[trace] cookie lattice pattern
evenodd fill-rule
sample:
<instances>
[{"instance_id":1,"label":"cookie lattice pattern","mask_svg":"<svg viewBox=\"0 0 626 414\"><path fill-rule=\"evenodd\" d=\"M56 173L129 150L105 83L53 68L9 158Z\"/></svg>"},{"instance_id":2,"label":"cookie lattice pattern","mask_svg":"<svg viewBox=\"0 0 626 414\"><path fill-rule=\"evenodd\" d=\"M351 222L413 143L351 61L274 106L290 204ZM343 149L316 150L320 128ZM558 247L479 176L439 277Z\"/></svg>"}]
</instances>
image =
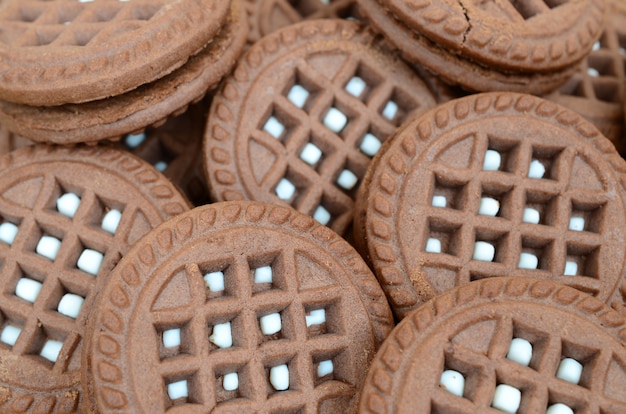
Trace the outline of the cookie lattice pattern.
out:
<instances>
[{"instance_id":1,"label":"cookie lattice pattern","mask_svg":"<svg viewBox=\"0 0 626 414\"><path fill-rule=\"evenodd\" d=\"M594 296L601 291L603 273L601 269L602 234L607 230L607 208L612 196L602 188L583 188L578 184L572 187L574 164L579 168L585 168L591 179L596 173L578 156L574 146L548 146L541 142L541 137L530 136L523 140L513 141L479 132L466 139L473 147L468 167L464 169L440 160L434 164L432 172L431 202L427 209L426 237L422 246L424 266L444 269L435 282L438 286L455 286L486 277L517 274L551 279L574 286ZM457 272L447 280L445 270L455 268ZM514 209L513 205L523 205L523 209Z\"/></svg>"},{"instance_id":2,"label":"cookie lattice pattern","mask_svg":"<svg viewBox=\"0 0 626 414\"><path fill-rule=\"evenodd\" d=\"M626 370L625 361L620 361L610 348L606 349L598 344L594 347L563 338L553 332L543 332L530 322L526 323L504 315L493 322L495 326L492 336L479 341L489 345L484 350L481 345L474 349L462 332L445 347L443 359L443 370L450 370L463 376L465 384L464 389L459 389L459 395L452 396L450 390L443 386L433 389L431 402L433 410L445 412L448 404L453 401L456 413L492 412L559 413L574 412L597 413L617 413L626 408L626 401L619 402L612 398L617 395L608 383L614 375L623 376ZM520 341L528 346L527 350L520 352L512 346L515 341ZM467 335L479 327L474 325L466 329ZM546 411L551 407L560 405L560 410Z\"/></svg>"},{"instance_id":3,"label":"cookie lattice pattern","mask_svg":"<svg viewBox=\"0 0 626 414\"><path fill-rule=\"evenodd\" d=\"M4 19L1 23L3 29L0 33L0 41L15 46L76 46L97 45L119 36L141 28L163 7L166 1L138 1L84 2L56 2L34 1L15 1L3 10Z\"/></svg>"},{"instance_id":4,"label":"cookie lattice pattern","mask_svg":"<svg viewBox=\"0 0 626 414\"><path fill-rule=\"evenodd\" d=\"M295 252L286 246L286 250L271 258L237 257L224 264L188 264L184 272L193 296L187 306L170 309L151 310L151 322L154 326L154 342L160 353L159 372L162 379L167 408L187 404L201 406L202 410L227 409L231 404L245 411L264 411L277 404L306 412L315 412L321 400L352 397L354 391L350 385L351 375L343 368L350 341L340 322L347 306L336 286L299 289L296 275Z\"/></svg>"},{"instance_id":5,"label":"cookie lattice pattern","mask_svg":"<svg viewBox=\"0 0 626 414\"><path fill-rule=\"evenodd\" d=\"M403 85L394 83L394 79L387 78L366 63L350 55L330 78L308 63L298 63L295 76L284 85L282 94L269 104L266 115L252 135L252 139L271 149L274 154L288 153L276 161L276 167L260 184L265 191L290 204L297 210L311 215L320 222L332 228L345 228L351 215L357 188L371 158L377 151L383 141L411 114L420 109L417 101L403 90Z\"/></svg>"},{"instance_id":6,"label":"cookie lattice pattern","mask_svg":"<svg viewBox=\"0 0 626 414\"><path fill-rule=\"evenodd\" d=\"M6 198L0 196L0 261L1 265L0 284L3 289L0 305L0 347L9 350L15 355L30 356L45 369L60 373L80 369L81 328L87 313L80 310L83 302L89 298L96 285L100 269L109 269L120 259L120 252L108 246L126 246L132 228L128 221L137 214L138 206L101 198L92 190L78 188L50 174L40 176L41 186L32 208L18 205ZM69 198L78 202L61 202L57 208L57 201Z\"/></svg>"}]
</instances>

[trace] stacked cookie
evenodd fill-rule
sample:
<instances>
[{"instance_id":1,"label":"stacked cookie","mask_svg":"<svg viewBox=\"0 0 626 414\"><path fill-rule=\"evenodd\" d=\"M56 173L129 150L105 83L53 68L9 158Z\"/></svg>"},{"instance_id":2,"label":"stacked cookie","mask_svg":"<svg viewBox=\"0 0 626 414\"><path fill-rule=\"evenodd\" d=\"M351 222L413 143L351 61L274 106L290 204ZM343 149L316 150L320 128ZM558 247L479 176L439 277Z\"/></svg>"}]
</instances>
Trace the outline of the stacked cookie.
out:
<instances>
[{"instance_id":1,"label":"stacked cookie","mask_svg":"<svg viewBox=\"0 0 626 414\"><path fill-rule=\"evenodd\" d=\"M200 100L231 68L244 45L247 32L244 9L238 2L208 0L190 1L75 2L69 1L7 1L0 6L2 37L0 44L0 121L13 131L32 140L65 144L113 139L163 121L169 116L183 112L190 103Z\"/></svg>"}]
</instances>

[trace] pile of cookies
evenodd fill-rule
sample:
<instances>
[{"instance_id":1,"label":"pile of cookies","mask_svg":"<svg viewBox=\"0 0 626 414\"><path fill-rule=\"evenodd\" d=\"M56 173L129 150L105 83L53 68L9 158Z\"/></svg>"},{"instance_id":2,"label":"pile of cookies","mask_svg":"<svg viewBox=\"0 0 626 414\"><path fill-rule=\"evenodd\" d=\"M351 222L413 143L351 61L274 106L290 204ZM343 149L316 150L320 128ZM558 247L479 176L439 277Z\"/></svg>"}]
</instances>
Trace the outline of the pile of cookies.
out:
<instances>
[{"instance_id":1,"label":"pile of cookies","mask_svg":"<svg viewBox=\"0 0 626 414\"><path fill-rule=\"evenodd\" d=\"M626 94L626 4L621 0L307 0L0 0L0 413L176 413L199 412L319 413L626 413L626 161L622 158Z\"/></svg>"}]
</instances>

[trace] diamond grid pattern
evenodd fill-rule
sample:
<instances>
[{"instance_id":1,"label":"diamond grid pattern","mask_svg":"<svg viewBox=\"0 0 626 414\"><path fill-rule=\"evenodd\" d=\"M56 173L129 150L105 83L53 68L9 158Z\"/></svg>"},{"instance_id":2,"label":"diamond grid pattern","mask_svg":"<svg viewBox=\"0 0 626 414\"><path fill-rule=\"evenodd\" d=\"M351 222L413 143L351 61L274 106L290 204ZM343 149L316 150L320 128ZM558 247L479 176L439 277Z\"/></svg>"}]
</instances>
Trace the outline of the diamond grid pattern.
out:
<instances>
[{"instance_id":1,"label":"diamond grid pattern","mask_svg":"<svg viewBox=\"0 0 626 414\"><path fill-rule=\"evenodd\" d=\"M0 260L3 264L0 285L6 286L0 305L0 311L5 317L2 328L7 325L19 326L22 330L11 352L17 355L38 355L46 339L61 341L64 345L57 362L53 364L53 371L65 372L71 355L81 338L76 332L77 321L57 313L58 304L65 293L73 293L85 298L96 285L96 278L76 268L77 259L86 246L105 254L104 263L116 254L106 249L118 239L125 240L127 235L123 227L113 235L99 227L106 210L93 191L87 190L81 194L81 203L73 218L65 217L56 210L55 201L64 191L53 175L45 175L39 196L33 209L16 206L0 197L0 211L8 216L15 217L19 223L17 235L12 245L0 245ZM41 291L32 305L15 295L15 287L19 279L25 277L42 282ZM54 262L34 252L35 246L43 234L51 234L62 242ZM133 215L137 207L128 204L123 210L122 221L126 215ZM50 363L40 358L43 366L50 367ZM78 320L84 319L84 313L80 313Z\"/></svg>"},{"instance_id":2,"label":"diamond grid pattern","mask_svg":"<svg viewBox=\"0 0 626 414\"><path fill-rule=\"evenodd\" d=\"M11 3L10 9L5 11L7 18L1 24L5 32L2 37L15 39L11 43L16 46L41 46L45 45L66 46L84 46L88 44L96 44L121 33L139 29L167 2L157 1L109 2L105 8L102 4L73 2L64 2L61 7L57 4L51 5L46 2L38 1L23 1Z\"/></svg>"},{"instance_id":3,"label":"diamond grid pattern","mask_svg":"<svg viewBox=\"0 0 626 414\"><path fill-rule=\"evenodd\" d=\"M331 80L304 62L297 67L296 83L303 84L309 93L306 103L301 108L286 97L293 84L286 85L283 95L277 96L274 102L268 103L267 117L260 122L260 128L253 132L253 138L279 153L281 144L290 155L285 159L280 157L276 162L278 166L265 179L262 186L271 195L281 179L286 178L296 186L296 192L288 201L294 208L312 215L320 205L330 212L331 218L328 224L331 228L333 219L351 210L358 185L348 189L338 186L337 180L341 172L346 169L353 173L359 180L364 176L370 157L358 149L366 134L374 132L381 141L394 131L409 111L414 111L418 105L415 101L412 107L403 107L398 103L398 112L390 121L382 113L386 104L393 99L400 85L394 85L392 79L378 79L376 84L368 84L368 89L358 97L345 90L345 86L354 76L358 76L363 65L356 57L349 57ZM324 119L330 108L336 108L347 117L347 124L336 133L324 125ZM311 143L321 150L323 156L312 165L301 158L300 154L307 143ZM278 139L262 129L271 116L278 119L285 128Z\"/></svg>"},{"instance_id":4,"label":"diamond grid pattern","mask_svg":"<svg viewBox=\"0 0 626 414\"><path fill-rule=\"evenodd\" d=\"M457 286L476 279L519 272L521 253L533 253L538 259L538 268L527 271L549 273L550 278L564 274L566 261L580 262L578 276L564 276L566 283L592 294L598 293L600 286L598 271L593 262L601 247L600 231L603 219L601 207L609 201L609 195L600 191L590 193L568 187L575 150L571 148L551 149L550 157L537 157L542 151L540 141L524 140L514 147L506 149L483 133L477 133L469 172L442 164L435 164L433 170L434 177L448 177L446 184L433 179L435 187L432 192L435 206L428 207L428 237L440 240L443 254L426 253L428 265L441 266L458 265ZM484 240L495 247L494 264L472 259L472 249L463 246ZM577 200L585 200L587 219L584 231L567 231L571 217L580 215ZM496 149L503 156L498 171L483 171L483 159L488 149ZM484 196L500 200L500 209L495 216L478 214L480 201ZM542 212L539 224L523 221L523 210L514 211L511 206L515 204L528 206ZM538 159L546 165L546 175L541 179L526 177L532 159ZM442 208L441 196L446 198L446 205ZM467 252L468 257L461 257L459 252ZM536 225L541 225L541 232L537 232ZM520 175L526 178L517 180Z\"/></svg>"},{"instance_id":5,"label":"diamond grid pattern","mask_svg":"<svg viewBox=\"0 0 626 414\"><path fill-rule=\"evenodd\" d=\"M193 294L191 302L184 309L152 311L151 317L155 330L155 341L159 341L160 326L179 326L189 333L185 336L189 342L180 346L186 351L175 355L162 355L159 369L165 385L175 380L185 379L189 385L189 395L184 403L199 404L208 410L213 408L214 400L221 404L236 399L239 408L262 411L269 397L297 401L306 401L304 411L313 412L318 409L315 401L338 396L334 387L317 387L321 381L315 375L319 361L338 357L349 345L349 338L331 323L340 311L340 294L332 286L300 291L296 279L287 275L296 273L294 251L280 253L284 271L274 270L273 281L270 288L259 292L255 288L249 259L238 256L229 266L228 275L241 291L237 296L222 296L218 300L205 294L203 277L197 265L186 266L186 270ZM217 348L208 339L212 325L231 321L233 347ZM269 380L269 368L286 363L290 371L290 389L282 394L271 386ZM278 334L267 336L262 334L259 325L259 317L274 312L281 313L282 329ZM250 387L226 392L221 387L221 377L230 372L238 372L240 385L245 377L251 382ZM326 328L321 330L306 326L306 310L326 308ZM196 378L216 378L215 382L198 383ZM324 381L333 380L333 375L329 375ZM308 394L315 398L301 398ZM324 297L324 303L320 303L320 297Z\"/></svg>"},{"instance_id":6,"label":"diamond grid pattern","mask_svg":"<svg viewBox=\"0 0 626 414\"><path fill-rule=\"evenodd\" d=\"M606 398L603 381L587 381L583 378L578 385L570 383L556 377L556 368L562 358L571 357L565 350L573 345L564 343L559 336L545 332L541 333L533 332L532 336L539 337L534 343L541 344L533 347L533 360L538 362L527 367L506 358L507 353L516 329L516 322L508 316L498 319L487 352L477 352L458 343L451 344L445 350L444 365L463 366L481 367L479 372L464 372L466 384L471 384L471 390L466 390L463 396L465 403L462 413L481 412L491 405L496 386L503 383L512 386L522 391L521 406L524 412L545 412L548 400L552 404L560 402L565 403L577 412L611 412L615 411L614 402ZM600 349L592 351L587 350L591 358L583 362L583 376L604 379L609 371L613 356L611 351ZM445 405L446 400L451 399L451 394L443 388L436 388L432 395L432 403L434 407ZM564 394L567 401L558 401Z\"/></svg>"}]
</instances>

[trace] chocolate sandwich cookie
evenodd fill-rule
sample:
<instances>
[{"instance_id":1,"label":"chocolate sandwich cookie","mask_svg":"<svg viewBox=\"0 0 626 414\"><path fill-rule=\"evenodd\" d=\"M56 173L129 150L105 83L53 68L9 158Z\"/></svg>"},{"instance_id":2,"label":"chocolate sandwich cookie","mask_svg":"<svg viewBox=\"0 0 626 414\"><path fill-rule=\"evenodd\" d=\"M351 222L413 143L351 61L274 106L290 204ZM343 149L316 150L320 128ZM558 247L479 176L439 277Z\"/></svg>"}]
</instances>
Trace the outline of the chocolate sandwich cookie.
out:
<instances>
[{"instance_id":1,"label":"chocolate sandwich cookie","mask_svg":"<svg viewBox=\"0 0 626 414\"><path fill-rule=\"evenodd\" d=\"M397 48L408 61L420 63L450 83L475 91L505 90L529 93L546 93L556 88L575 72L579 63L589 52L600 35L605 20L606 8L603 0L559 1L470 1L460 2L449 0L434 2L423 0L358 0L362 15Z\"/></svg>"},{"instance_id":2,"label":"chocolate sandwich cookie","mask_svg":"<svg viewBox=\"0 0 626 414\"><path fill-rule=\"evenodd\" d=\"M299 211L312 216L341 234L352 221L353 199L370 160L388 136L405 120L435 105L435 98L424 82L364 26L355 22L331 19L300 22L269 35L257 42L242 56L237 67L213 99L204 141L206 172L212 196L215 200L249 199L290 205Z\"/></svg>"},{"instance_id":3,"label":"chocolate sandwich cookie","mask_svg":"<svg viewBox=\"0 0 626 414\"><path fill-rule=\"evenodd\" d=\"M245 12L239 0L227 1L230 7L222 28L207 46L187 61L184 65L168 75L150 83L144 84L126 93L108 98L80 104L67 104L46 108L0 101L0 122L12 131L32 140L40 142L67 144L82 142L90 143L105 140L116 140L126 134L140 132L148 126L157 126L163 123L167 117L177 115L185 111L188 105L200 101L208 91L217 86L222 77L232 69L246 42L247 26Z\"/></svg>"},{"instance_id":4,"label":"chocolate sandwich cookie","mask_svg":"<svg viewBox=\"0 0 626 414\"><path fill-rule=\"evenodd\" d=\"M410 313L392 332L381 348L370 368L360 403L360 413L439 413L462 414L476 413L617 414L626 412L626 347L626 319L600 301L575 289L549 281L526 278L494 278L474 282L445 293Z\"/></svg>"},{"instance_id":5,"label":"chocolate sandwich cookie","mask_svg":"<svg viewBox=\"0 0 626 414\"><path fill-rule=\"evenodd\" d=\"M138 134L129 134L124 137L115 145L136 155L148 162L172 181L178 188L182 189L189 200L196 206L210 202L203 169L202 142L208 107L207 103L201 102L189 107L187 111L179 116L168 119L166 123L156 128L151 127Z\"/></svg>"},{"instance_id":6,"label":"chocolate sandwich cookie","mask_svg":"<svg viewBox=\"0 0 626 414\"><path fill-rule=\"evenodd\" d=\"M284 27L305 20L310 20L326 18L358 18L358 12L355 0L245 0L250 28L248 36L248 43L254 43L266 35Z\"/></svg>"},{"instance_id":7,"label":"chocolate sandwich cookie","mask_svg":"<svg viewBox=\"0 0 626 414\"><path fill-rule=\"evenodd\" d=\"M121 94L163 77L185 63L189 57L203 48L220 30L228 12L230 1L212 0L164 0L100 1L79 1L4 0L0 6L0 100L36 106L49 106L97 100Z\"/></svg>"},{"instance_id":8,"label":"chocolate sandwich cookie","mask_svg":"<svg viewBox=\"0 0 626 414\"><path fill-rule=\"evenodd\" d=\"M577 73L556 91L544 97L574 110L588 119L608 138L612 141L618 151L622 154L626 153L626 143L624 139L624 114L623 107L625 102L626 86L626 3L622 0L614 0L609 3L610 12L603 32L600 38L594 45L591 52L583 62Z\"/></svg>"},{"instance_id":9,"label":"chocolate sandwich cookie","mask_svg":"<svg viewBox=\"0 0 626 414\"><path fill-rule=\"evenodd\" d=\"M14 150L22 147L27 145L31 145L34 143L29 140L18 135L12 133L2 125L0 123L0 155L3 155Z\"/></svg>"},{"instance_id":10,"label":"chocolate sandwich cookie","mask_svg":"<svg viewBox=\"0 0 626 414\"><path fill-rule=\"evenodd\" d=\"M93 308L95 294L105 285L111 270L134 243L158 224L189 209L188 203L172 184L152 167L138 158L122 151L97 147L68 149L44 146L27 146L0 158L0 322L0 413L72 413L81 411L81 354L84 350L83 330Z\"/></svg>"},{"instance_id":11,"label":"chocolate sandwich cookie","mask_svg":"<svg viewBox=\"0 0 626 414\"><path fill-rule=\"evenodd\" d=\"M356 251L333 231L289 207L246 201L234 201L202 206L173 218L151 232L122 259L101 295L97 315L92 321L84 367L95 409L109 413L221 412L282 412L355 413L366 370L378 347L393 326L391 313L376 279Z\"/></svg>"},{"instance_id":12,"label":"chocolate sandwich cookie","mask_svg":"<svg viewBox=\"0 0 626 414\"><path fill-rule=\"evenodd\" d=\"M389 299L396 316L402 318L410 311L439 293L474 280L502 275L523 276L547 279L575 287L623 310L626 296L624 234L626 230L626 163L594 126L579 115L556 104L533 96L510 93L487 93L473 95L444 104L404 124L371 165L358 196L355 217L355 241L368 259Z\"/></svg>"}]
</instances>

